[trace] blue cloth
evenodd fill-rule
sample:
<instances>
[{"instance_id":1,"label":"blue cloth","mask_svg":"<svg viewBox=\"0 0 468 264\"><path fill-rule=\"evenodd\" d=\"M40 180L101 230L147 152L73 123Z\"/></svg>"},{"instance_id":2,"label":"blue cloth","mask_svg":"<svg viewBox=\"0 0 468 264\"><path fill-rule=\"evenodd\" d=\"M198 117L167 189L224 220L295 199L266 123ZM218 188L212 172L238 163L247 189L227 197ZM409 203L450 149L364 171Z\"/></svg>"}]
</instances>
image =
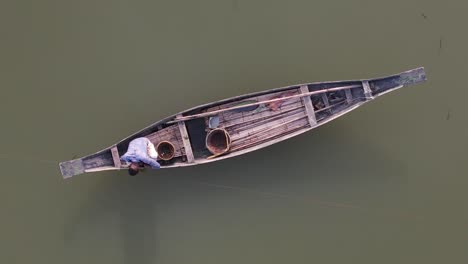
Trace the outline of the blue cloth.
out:
<instances>
[{"instance_id":1,"label":"blue cloth","mask_svg":"<svg viewBox=\"0 0 468 264\"><path fill-rule=\"evenodd\" d=\"M160 165L155 159L151 158L148 154L148 144L152 144L151 143L148 139L143 137L144 138L139 138L132 140L129 144L127 152L119 159L130 163L133 162L139 163L137 162L142 162L151 166L151 168L155 169L159 169Z\"/></svg>"}]
</instances>

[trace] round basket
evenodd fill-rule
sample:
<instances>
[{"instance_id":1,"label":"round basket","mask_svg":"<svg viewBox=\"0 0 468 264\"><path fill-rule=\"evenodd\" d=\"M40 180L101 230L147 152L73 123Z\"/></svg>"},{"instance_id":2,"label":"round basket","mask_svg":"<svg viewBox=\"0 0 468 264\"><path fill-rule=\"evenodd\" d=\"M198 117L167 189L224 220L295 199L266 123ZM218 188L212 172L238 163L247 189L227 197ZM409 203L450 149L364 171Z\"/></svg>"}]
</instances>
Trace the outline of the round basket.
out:
<instances>
[{"instance_id":1,"label":"round basket","mask_svg":"<svg viewBox=\"0 0 468 264\"><path fill-rule=\"evenodd\" d=\"M217 155L222 154L228 151L230 147L231 141L230 135L228 133L225 129L217 128L218 129L211 130L208 134L206 138L206 146L209 151L213 154Z\"/></svg>"},{"instance_id":2,"label":"round basket","mask_svg":"<svg viewBox=\"0 0 468 264\"><path fill-rule=\"evenodd\" d=\"M162 160L169 160L173 158L175 154L175 148L173 144L171 142L167 141L163 141L157 144L156 150L158 154L158 157Z\"/></svg>"}]
</instances>

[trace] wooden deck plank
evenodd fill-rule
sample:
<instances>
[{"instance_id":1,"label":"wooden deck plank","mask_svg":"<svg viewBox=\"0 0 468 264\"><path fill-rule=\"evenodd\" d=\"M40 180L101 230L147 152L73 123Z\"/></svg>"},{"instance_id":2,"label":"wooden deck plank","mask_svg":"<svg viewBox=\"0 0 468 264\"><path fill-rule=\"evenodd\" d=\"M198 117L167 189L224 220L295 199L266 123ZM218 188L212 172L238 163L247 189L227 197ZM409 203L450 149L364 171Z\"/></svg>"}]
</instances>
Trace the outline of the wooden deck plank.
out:
<instances>
[{"instance_id":1,"label":"wooden deck plank","mask_svg":"<svg viewBox=\"0 0 468 264\"><path fill-rule=\"evenodd\" d=\"M237 144L241 144L248 139L252 139L253 141L257 141L270 136L286 132L294 128L298 124L305 125L309 124L307 116L303 115L297 117L286 122L282 122L274 126L270 126L259 130L253 131L248 135L244 138L237 138L232 140L233 145Z\"/></svg>"},{"instance_id":2,"label":"wooden deck plank","mask_svg":"<svg viewBox=\"0 0 468 264\"><path fill-rule=\"evenodd\" d=\"M234 131L238 131L247 129L251 127L260 126L281 118L287 115L295 114L296 113L301 112L305 114L305 111L302 103L300 101L298 106L294 108L285 110L284 109L275 114L271 114L267 116L265 116L259 115L259 117L254 119L247 122L239 123L235 123L231 125L223 125L224 128L228 130Z\"/></svg>"},{"instance_id":3,"label":"wooden deck plank","mask_svg":"<svg viewBox=\"0 0 468 264\"><path fill-rule=\"evenodd\" d=\"M348 104L351 104L353 99L352 96L351 89L346 89L345 91L346 99Z\"/></svg>"},{"instance_id":4,"label":"wooden deck plank","mask_svg":"<svg viewBox=\"0 0 468 264\"><path fill-rule=\"evenodd\" d=\"M111 148L111 152L114 164L114 167L119 168L121 167L121 163L120 158L117 147L115 146Z\"/></svg>"},{"instance_id":5,"label":"wooden deck plank","mask_svg":"<svg viewBox=\"0 0 468 264\"><path fill-rule=\"evenodd\" d=\"M231 153L238 152L241 154L247 152L264 147L262 144L271 141L267 144L273 144L270 142L274 142L275 143L287 138L291 137L296 134L300 130L306 131L311 129L308 120L304 117L302 124L300 123L296 124L295 126L290 128L286 130L279 131L279 133L270 134L266 136L261 138L257 138L256 140L248 142L242 142L246 144L239 144L235 146L231 146Z\"/></svg>"},{"instance_id":6,"label":"wooden deck plank","mask_svg":"<svg viewBox=\"0 0 468 264\"><path fill-rule=\"evenodd\" d=\"M309 117L304 106L303 100L299 97L287 100L282 103L278 110L274 111L267 107L263 107L255 111L242 112L238 113L223 112L218 115L220 120L220 127L225 127L231 136L232 143L231 147L235 147L240 145L251 144L256 145L258 141L262 141L267 137L277 136L290 130L295 129L299 126L310 126ZM250 98L259 101L267 100L284 93L271 94ZM222 109L231 106L233 103L219 107L219 106L206 110L211 111L218 107ZM299 95L301 90L297 89L288 93L291 93Z\"/></svg>"},{"instance_id":7,"label":"wooden deck plank","mask_svg":"<svg viewBox=\"0 0 468 264\"><path fill-rule=\"evenodd\" d=\"M233 125L242 123L247 121L247 123L251 117L253 121L254 120L263 117L267 117L273 115L275 115L280 112L278 111L273 112L267 108L265 108L255 113L249 112L245 113L245 116L252 116L247 118L244 117L243 119L241 118L226 119L220 118L220 125L223 126L231 126ZM302 105L302 102L299 100L297 100L293 102L285 102L285 104L281 106L281 110L279 111L287 111L287 110L295 108Z\"/></svg>"},{"instance_id":8,"label":"wooden deck plank","mask_svg":"<svg viewBox=\"0 0 468 264\"><path fill-rule=\"evenodd\" d=\"M171 142L174 146L175 148L175 152L174 156L177 157L184 155L183 151L183 142L182 142L178 126L177 125L174 125L167 127L157 131L147 136L146 137L156 146L162 141L167 141Z\"/></svg>"},{"instance_id":9,"label":"wooden deck plank","mask_svg":"<svg viewBox=\"0 0 468 264\"><path fill-rule=\"evenodd\" d=\"M367 81L362 81L363 88L365 96L367 100L373 99L372 92L370 88L369 82Z\"/></svg>"},{"instance_id":10,"label":"wooden deck plank","mask_svg":"<svg viewBox=\"0 0 468 264\"><path fill-rule=\"evenodd\" d=\"M327 93L323 93L322 95L322 99L325 105L325 107L329 107L330 106L329 101L327 95Z\"/></svg>"},{"instance_id":11,"label":"wooden deck plank","mask_svg":"<svg viewBox=\"0 0 468 264\"><path fill-rule=\"evenodd\" d=\"M267 120L268 122L255 126L249 126L249 128L240 130L231 130L233 133L230 132L232 142L239 140L237 139L252 134L254 134L260 131L268 130L272 128L281 126L283 124L287 124L294 121L294 120L303 119L308 123L308 117L303 108L302 111L297 111L293 113L289 114L285 114L278 117L272 120Z\"/></svg>"},{"instance_id":12,"label":"wooden deck plank","mask_svg":"<svg viewBox=\"0 0 468 264\"><path fill-rule=\"evenodd\" d=\"M314 110L310 96L301 97L301 98L304 104L309 121L310 125L313 126L317 124L316 118ZM300 93L308 93L309 91L308 86L304 85L300 87Z\"/></svg>"},{"instance_id":13,"label":"wooden deck plank","mask_svg":"<svg viewBox=\"0 0 468 264\"><path fill-rule=\"evenodd\" d=\"M179 129L184 147L185 153L187 158L187 162L189 163L193 163L195 159L194 156L191 146L190 140L188 134L184 121L179 121L178 124Z\"/></svg>"}]
</instances>

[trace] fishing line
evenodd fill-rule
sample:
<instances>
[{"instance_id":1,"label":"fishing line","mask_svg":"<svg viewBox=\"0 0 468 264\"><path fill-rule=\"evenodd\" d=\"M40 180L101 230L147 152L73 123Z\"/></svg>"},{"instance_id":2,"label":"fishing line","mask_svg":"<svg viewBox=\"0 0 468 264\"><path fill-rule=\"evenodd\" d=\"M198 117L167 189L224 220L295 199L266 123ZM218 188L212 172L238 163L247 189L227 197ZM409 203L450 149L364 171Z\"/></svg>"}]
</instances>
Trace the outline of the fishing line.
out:
<instances>
[{"instance_id":1,"label":"fishing line","mask_svg":"<svg viewBox=\"0 0 468 264\"><path fill-rule=\"evenodd\" d=\"M312 198L314 197L302 196L298 196L271 192L242 187L224 185L220 184L216 184L202 181L196 181L190 180L192 183L224 189L234 190L239 191L252 193L260 195L280 198L293 199L305 201L333 207L346 208L352 208L357 209L361 207L355 205L344 203L340 203L324 201L316 200L317 199L309 200L304 198ZM37 159L30 157L23 157L20 159L16 159L8 157L2 157L3 160L18 162L23 161L36 162L44 164L51 166L52 165L56 166L60 163L58 161L46 159Z\"/></svg>"},{"instance_id":2,"label":"fishing line","mask_svg":"<svg viewBox=\"0 0 468 264\"><path fill-rule=\"evenodd\" d=\"M199 181L192 181L191 182L199 184L218 188L234 190L246 192L253 193L261 195L282 198L293 199L320 204L322 205L334 207L345 208L359 209L362 207L354 205L345 203L340 203L324 201L316 200L315 198L308 196L299 196L284 194L270 192L266 191L262 191L254 189L241 187L231 186L211 183L207 182ZM314 200L309 200L305 198L311 198Z\"/></svg>"}]
</instances>

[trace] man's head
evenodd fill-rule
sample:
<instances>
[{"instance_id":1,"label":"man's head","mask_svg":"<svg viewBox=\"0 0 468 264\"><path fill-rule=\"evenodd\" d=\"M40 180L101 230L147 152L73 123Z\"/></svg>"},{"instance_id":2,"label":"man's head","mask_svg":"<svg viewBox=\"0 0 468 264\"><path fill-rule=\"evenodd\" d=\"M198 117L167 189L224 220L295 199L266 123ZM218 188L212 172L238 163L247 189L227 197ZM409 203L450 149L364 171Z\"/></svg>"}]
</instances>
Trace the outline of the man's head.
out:
<instances>
[{"instance_id":1,"label":"man's head","mask_svg":"<svg viewBox=\"0 0 468 264\"><path fill-rule=\"evenodd\" d=\"M128 172L130 175L131 176L136 176L134 175L138 174L139 170L139 164L134 162L132 163L131 163L129 167Z\"/></svg>"}]
</instances>

